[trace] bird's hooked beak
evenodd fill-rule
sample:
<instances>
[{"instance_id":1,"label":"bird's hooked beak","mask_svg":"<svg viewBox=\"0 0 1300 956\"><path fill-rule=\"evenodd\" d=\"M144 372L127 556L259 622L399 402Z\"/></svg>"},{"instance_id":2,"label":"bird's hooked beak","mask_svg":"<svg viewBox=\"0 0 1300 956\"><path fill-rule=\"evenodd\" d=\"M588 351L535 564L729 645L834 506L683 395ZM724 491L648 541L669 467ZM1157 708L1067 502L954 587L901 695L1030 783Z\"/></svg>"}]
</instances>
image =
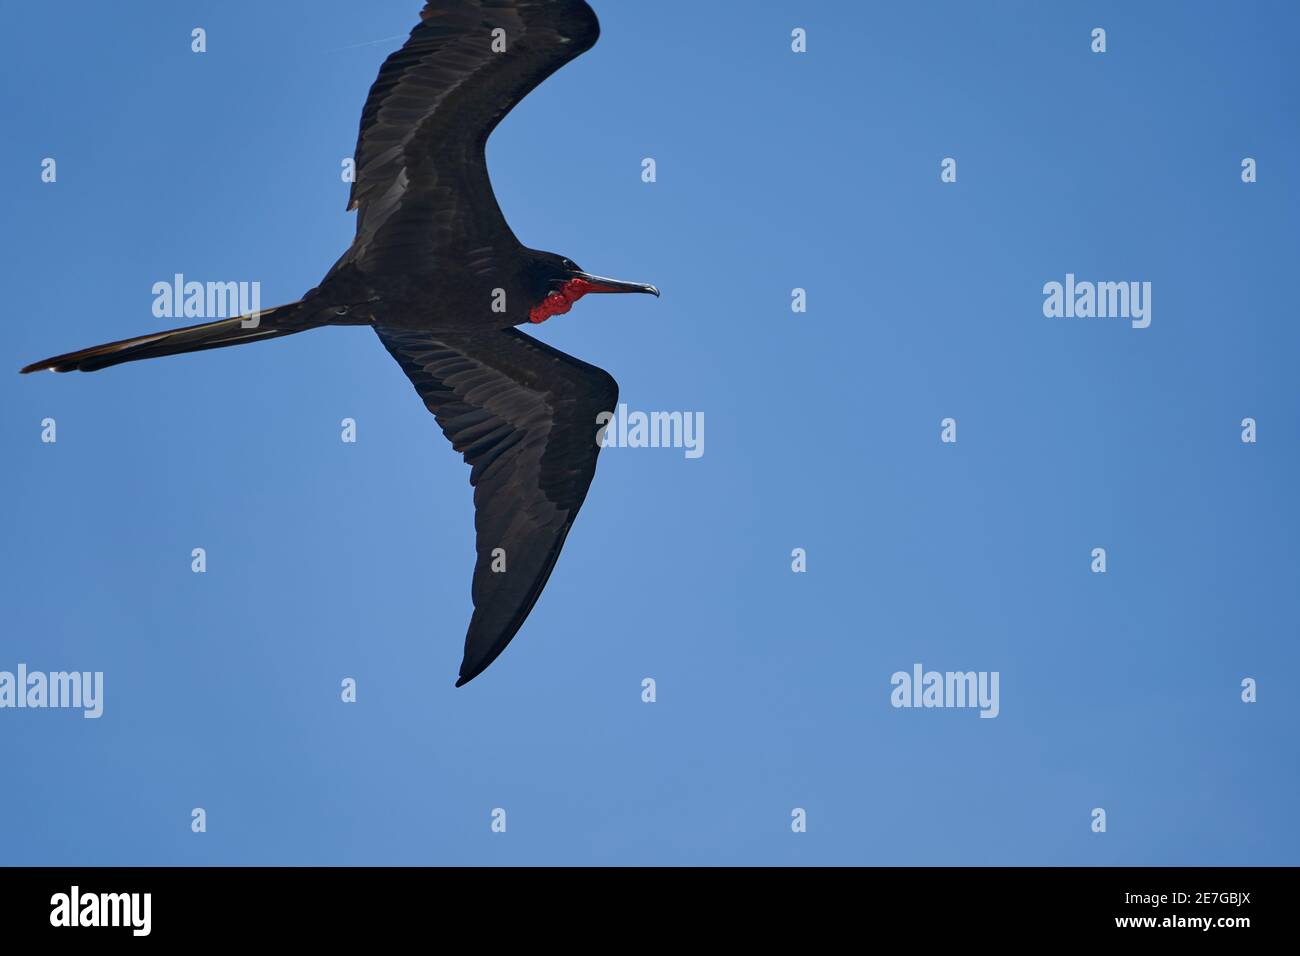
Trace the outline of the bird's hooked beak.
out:
<instances>
[{"instance_id":1,"label":"bird's hooked beak","mask_svg":"<svg viewBox=\"0 0 1300 956\"><path fill-rule=\"evenodd\" d=\"M651 294L659 298L660 292L654 285L618 280L589 274L579 271L573 273L573 278L587 285L583 293L640 293Z\"/></svg>"}]
</instances>

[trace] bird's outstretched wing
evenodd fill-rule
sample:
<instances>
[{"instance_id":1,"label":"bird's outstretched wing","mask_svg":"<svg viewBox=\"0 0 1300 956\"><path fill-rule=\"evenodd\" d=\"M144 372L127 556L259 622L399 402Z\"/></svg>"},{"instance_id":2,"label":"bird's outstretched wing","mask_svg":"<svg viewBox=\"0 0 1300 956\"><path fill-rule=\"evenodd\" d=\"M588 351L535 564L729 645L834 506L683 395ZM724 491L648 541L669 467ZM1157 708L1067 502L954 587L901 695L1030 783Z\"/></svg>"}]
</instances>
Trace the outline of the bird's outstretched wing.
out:
<instances>
[{"instance_id":1,"label":"bird's outstretched wing","mask_svg":"<svg viewBox=\"0 0 1300 956\"><path fill-rule=\"evenodd\" d=\"M491 131L514 106L556 70L594 45L599 35L598 19L584 0L430 0L406 44L385 61L363 107L349 207L358 209L357 232L348 260L365 272L411 274L436 270L438 250L452 247L461 250L492 246L502 236L514 238L496 202L487 171L484 148Z\"/></svg>"},{"instance_id":2,"label":"bird's outstretched wing","mask_svg":"<svg viewBox=\"0 0 1300 956\"><path fill-rule=\"evenodd\" d=\"M470 335L375 328L381 340L402 367L449 440L470 466L476 513L476 560L472 588L474 606L457 687L481 673L504 649L524 622L546 583L592 480L599 450L597 415L616 409L618 386L609 374L512 329Z\"/></svg>"}]
</instances>

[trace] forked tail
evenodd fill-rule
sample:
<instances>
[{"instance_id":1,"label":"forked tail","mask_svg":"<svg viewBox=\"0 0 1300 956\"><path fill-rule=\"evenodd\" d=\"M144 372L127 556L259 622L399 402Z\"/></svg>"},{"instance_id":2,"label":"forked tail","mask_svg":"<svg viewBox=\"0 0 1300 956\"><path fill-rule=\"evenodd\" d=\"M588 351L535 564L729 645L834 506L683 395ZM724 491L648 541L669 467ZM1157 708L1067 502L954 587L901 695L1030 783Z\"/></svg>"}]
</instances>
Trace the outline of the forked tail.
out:
<instances>
[{"instance_id":1,"label":"forked tail","mask_svg":"<svg viewBox=\"0 0 1300 956\"><path fill-rule=\"evenodd\" d=\"M314 327L314 323L303 324L298 317L300 301L264 311L254 317L244 316L145 335L84 349L35 362L21 369L23 374L43 370L63 372L76 370L89 372L132 361L230 346L288 335Z\"/></svg>"}]
</instances>

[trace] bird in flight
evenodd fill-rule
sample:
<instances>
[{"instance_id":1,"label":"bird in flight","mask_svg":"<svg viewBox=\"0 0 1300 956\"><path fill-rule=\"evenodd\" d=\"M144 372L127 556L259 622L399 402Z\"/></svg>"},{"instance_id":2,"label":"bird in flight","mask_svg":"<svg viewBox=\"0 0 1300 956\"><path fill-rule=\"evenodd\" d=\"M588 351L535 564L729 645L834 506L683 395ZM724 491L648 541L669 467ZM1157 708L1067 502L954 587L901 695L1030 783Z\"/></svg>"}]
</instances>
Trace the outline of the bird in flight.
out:
<instances>
[{"instance_id":1,"label":"bird in flight","mask_svg":"<svg viewBox=\"0 0 1300 956\"><path fill-rule=\"evenodd\" d=\"M383 63L362 111L349 209L357 212L355 239L320 283L296 302L261 312L109 343L35 362L21 371L94 371L130 361L262 341L330 325L370 325L404 371L445 435L472 468L477 554L472 583L473 610L456 687L474 679L500 655L531 611L550 575L591 482L598 454L597 417L616 408L618 383L606 372L551 347L515 328L568 312L575 301L590 293L660 293L652 285L608 279L584 272L565 256L524 247L515 236L496 203L484 151L490 134L512 108L555 71L595 45L600 23L584 0L429 0L407 42Z\"/></svg>"}]
</instances>

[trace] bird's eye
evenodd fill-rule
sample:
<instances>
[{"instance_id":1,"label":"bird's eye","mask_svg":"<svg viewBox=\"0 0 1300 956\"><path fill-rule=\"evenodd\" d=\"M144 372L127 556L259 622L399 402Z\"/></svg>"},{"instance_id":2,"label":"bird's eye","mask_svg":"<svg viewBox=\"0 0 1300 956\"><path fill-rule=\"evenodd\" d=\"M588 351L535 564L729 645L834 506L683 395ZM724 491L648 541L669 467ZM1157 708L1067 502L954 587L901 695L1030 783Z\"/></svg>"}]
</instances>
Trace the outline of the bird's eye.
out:
<instances>
[{"instance_id":1,"label":"bird's eye","mask_svg":"<svg viewBox=\"0 0 1300 956\"><path fill-rule=\"evenodd\" d=\"M562 265L567 269L576 269L576 265L568 258L564 258L562 261Z\"/></svg>"}]
</instances>

